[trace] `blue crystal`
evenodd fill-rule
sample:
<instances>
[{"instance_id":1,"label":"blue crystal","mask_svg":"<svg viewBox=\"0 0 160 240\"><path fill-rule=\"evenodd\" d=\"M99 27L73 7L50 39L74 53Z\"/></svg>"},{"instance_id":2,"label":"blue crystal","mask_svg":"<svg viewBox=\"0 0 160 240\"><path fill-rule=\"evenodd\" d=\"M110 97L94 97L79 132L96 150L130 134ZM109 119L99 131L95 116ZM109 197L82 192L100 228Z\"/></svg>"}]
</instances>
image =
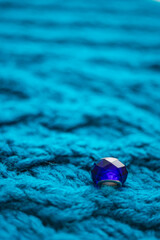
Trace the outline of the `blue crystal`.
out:
<instances>
[{"instance_id":1,"label":"blue crystal","mask_svg":"<svg viewBox=\"0 0 160 240\"><path fill-rule=\"evenodd\" d=\"M124 164L119 161L118 159L114 158L103 158L105 159L101 159L101 161L94 165L91 171L93 181L96 186L97 186L104 181L108 181L115 182L119 183L121 185L125 183L128 174L127 170Z\"/></svg>"}]
</instances>

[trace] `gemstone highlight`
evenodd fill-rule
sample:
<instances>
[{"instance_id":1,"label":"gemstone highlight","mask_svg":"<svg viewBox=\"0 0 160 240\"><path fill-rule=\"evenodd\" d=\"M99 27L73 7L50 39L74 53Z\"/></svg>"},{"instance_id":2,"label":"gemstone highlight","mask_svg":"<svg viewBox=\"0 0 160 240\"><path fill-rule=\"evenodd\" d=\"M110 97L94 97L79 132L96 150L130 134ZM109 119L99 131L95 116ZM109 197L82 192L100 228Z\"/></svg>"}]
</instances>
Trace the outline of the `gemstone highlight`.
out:
<instances>
[{"instance_id":1,"label":"gemstone highlight","mask_svg":"<svg viewBox=\"0 0 160 240\"><path fill-rule=\"evenodd\" d=\"M94 183L96 187L103 185L111 185L122 186L126 180L127 178L128 172L125 165L118 160L118 159L110 157L106 158L104 158L100 160L101 161L96 164L95 163L91 171L92 178ZM113 183L115 184L110 184Z\"/></svg>"}]
</instances>

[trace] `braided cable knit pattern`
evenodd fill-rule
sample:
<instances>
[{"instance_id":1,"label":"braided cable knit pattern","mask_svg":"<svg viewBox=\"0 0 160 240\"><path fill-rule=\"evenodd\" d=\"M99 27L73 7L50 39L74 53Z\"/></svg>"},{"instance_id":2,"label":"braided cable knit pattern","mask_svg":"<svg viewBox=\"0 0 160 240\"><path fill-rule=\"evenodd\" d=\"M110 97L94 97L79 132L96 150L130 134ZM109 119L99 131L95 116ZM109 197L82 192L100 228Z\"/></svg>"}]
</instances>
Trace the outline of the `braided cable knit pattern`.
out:
<instances>
[{"instance_id":1,"label":"braided cable knit pattern","mask_svg":"<svg viewBox=\"0 0 160 240\"><path fill-rule=\"evenodd\" d=\"M160 3L148 0L116 0L112 1L82 0L59 1L53 0L6 0L0 0L0 9L0 138L0 240L31 240L63 240L92 239L97 240L106 239L155 240L160 238ZM101 158L109 156L116 157L126 165L129 173L127 181L122 189L116 189L109 187L98 190L93 187L90 172L91 166Z\"/></svg>"}]
</instances>

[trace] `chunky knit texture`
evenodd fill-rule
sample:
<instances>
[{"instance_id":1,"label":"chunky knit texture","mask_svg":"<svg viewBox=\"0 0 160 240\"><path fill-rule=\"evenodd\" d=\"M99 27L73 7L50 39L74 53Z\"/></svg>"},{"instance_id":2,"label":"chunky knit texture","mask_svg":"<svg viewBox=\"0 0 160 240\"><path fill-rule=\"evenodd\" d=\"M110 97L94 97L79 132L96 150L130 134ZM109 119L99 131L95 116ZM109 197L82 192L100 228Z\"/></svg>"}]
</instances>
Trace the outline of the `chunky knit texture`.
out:
<instances>
[{"instance_id":1,"label":"chunky knit texture","mask_svg":"<svg viewBox=\"0 0 160 240\"><path fill-rule=\"evenodd\" d=\"M115 0L111 1L101 0L71 0L67 1L55 0L0 0L0 100L1 104L0 127L0 240L42 240L70 240L85 239L90 240L112 239L151 240L160 239L160 62L160 3L147 0ZM90 169L93 163L106 156L118 157L127 166L129 173L125 186L121 189L106 187L100 190L94 189L90 175Z\"/></svg>"}]
</instances>

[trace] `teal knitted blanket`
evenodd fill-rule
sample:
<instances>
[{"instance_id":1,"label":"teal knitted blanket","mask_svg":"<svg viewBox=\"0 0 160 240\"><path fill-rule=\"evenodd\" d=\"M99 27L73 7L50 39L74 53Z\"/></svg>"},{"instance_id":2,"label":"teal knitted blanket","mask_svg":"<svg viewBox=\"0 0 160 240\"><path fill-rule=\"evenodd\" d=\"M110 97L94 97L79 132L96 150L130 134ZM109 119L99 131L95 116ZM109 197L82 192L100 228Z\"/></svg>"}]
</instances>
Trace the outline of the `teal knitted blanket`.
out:
<instances>
[{"instance_id":1,"label":"teal knitted blanket","mask_svg":"<svg viewBox=\"0 0 160 240\"><path fill-rule=\"evenodd\" d=\"M0 147L0 240L105 240L127 239L134 240L160 240L160 5L159 1L143 0L73 0L67 1L57 0L0 0ZM129 173L124 187L116 189L112 187L95 188L91 179L90 172L92 165L97 162L100 158L109 156L117 158L126 165Z\"/></svg>"}]
</instances>

